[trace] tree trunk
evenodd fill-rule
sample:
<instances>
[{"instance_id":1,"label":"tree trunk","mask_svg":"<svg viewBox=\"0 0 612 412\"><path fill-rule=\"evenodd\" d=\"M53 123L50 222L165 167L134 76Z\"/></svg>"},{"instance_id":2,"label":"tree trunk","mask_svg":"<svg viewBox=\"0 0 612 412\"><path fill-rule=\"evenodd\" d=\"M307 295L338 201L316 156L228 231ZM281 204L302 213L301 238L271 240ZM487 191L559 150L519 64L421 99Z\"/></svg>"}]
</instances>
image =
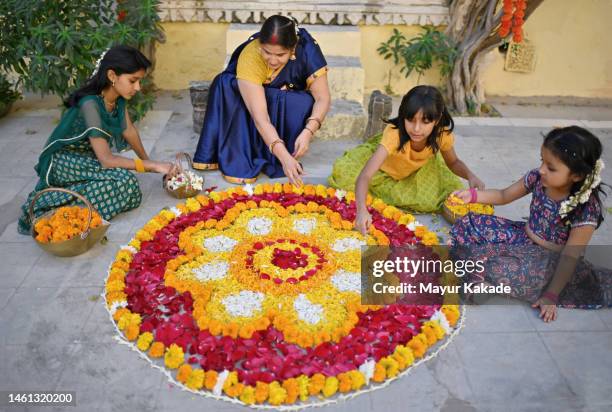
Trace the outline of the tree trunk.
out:
<instances>
[{"instance_id":1,"label":"tree trunk","mask_svg":"<svg viewBox=\"0 0 612 412\"><path fill-rule=\"evenodd\" d=\"M445 33L456 43L458 52L454 65L447 84L448 102L455 110L461 114L469 113L480 114L482 104L485 102L481 78L485 64L485 58L488 53L499 46L503 40L499 36L498 31L503 13L501 0L452 0L449 7L450 15L450 22ZM545 0L528 0L524 20L526 21L533 12Z\"/></svg>"}]
</instances>

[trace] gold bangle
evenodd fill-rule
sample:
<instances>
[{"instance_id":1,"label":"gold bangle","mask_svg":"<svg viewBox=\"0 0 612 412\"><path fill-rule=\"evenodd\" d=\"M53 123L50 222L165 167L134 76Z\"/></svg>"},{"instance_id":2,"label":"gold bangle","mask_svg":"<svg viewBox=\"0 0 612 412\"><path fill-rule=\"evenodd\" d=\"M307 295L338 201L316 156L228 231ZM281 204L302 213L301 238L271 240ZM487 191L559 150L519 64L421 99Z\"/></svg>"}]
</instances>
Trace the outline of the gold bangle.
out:
<instances>
[{"instance_id":1,"label":"gold bangle","mask_svg":"<svg viewBox=\"0 0 612 412\"><path fill-rule=\"evenodd\" d=\"M312 137L314 137L315 132L311 129L309 127L305 126L304 129L307 130L311 133Z\"/></svg>"},{"instance_id":2,"label":"gold bangle","mask_svg":"<svg viewBox=\"0 0 612 412\"><path fill-rule=\"evenodd\" d=\"M135 158L134 161L135 165L135 169L138 173L142 173L146 172L143 161L139 158Z\"/></svg>"},{"instance_id":3,"label":"gold bangle","mask_svg":"<svg viewBox=\"0 0 612 412\"><path fill-rule=\"evenodd\" d=\"M269 145L269 150L271 154L274 154L273 151L274 146L279 143L285 144L283 143L285 142L281 139L277 139Z\"/></svg>"},{"instance_id":4,"label":"gold bangle","mask_svg":"<svg viewBox=\"0 0 612 412\"><path fill-rule=\"evenodd\" d=\"M307 118L307 124L308 122L308 121L313 120L317 122L318 124L318 128L321 128L322 124L321 120L315 117L311 117Z\"/></svg>"}]
</instances>

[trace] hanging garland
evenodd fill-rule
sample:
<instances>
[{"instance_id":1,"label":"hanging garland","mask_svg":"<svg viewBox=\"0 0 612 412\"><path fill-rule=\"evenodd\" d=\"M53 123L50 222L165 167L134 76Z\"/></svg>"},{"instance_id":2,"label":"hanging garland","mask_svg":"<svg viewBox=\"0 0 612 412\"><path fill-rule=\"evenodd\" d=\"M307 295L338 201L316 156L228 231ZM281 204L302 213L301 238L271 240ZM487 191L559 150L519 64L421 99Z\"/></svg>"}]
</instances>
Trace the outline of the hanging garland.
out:
<instances>
[{"instance_id":1,"label":"hanging garland","mask_svg":"<svg viewBox=\"0 0 612 412\"><path fill-rule=\"evenodd\" d=\"M516 43L522 42L523 38L523 32L522 27L524 23L525 12L527 5L527 0L504 0L503 5L503 15L501 19L501 25L499 31L500 37L505 38L512 32L513 36L512 40Z\"/></svg>"}]
</instances>

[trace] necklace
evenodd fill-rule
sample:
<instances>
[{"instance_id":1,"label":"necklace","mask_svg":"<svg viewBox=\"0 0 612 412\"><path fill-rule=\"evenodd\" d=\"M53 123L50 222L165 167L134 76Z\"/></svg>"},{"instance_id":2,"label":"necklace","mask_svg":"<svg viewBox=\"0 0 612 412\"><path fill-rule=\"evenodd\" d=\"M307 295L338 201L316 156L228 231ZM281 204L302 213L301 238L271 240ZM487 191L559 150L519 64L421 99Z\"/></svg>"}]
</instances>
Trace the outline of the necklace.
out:
<instances>
[{"instance_id":1,"label":"necklace","mask_svg":"<svg viewBox=\"0 0 612 412\"><path fill-rule=\"evenodd\" d=\"M117 101L110 102L106 100L104 94L101 93L100 96L101 96L104 103L107 107L109 110L113 110L115 108L116 102Z\"/></svg>"}]
</instances>

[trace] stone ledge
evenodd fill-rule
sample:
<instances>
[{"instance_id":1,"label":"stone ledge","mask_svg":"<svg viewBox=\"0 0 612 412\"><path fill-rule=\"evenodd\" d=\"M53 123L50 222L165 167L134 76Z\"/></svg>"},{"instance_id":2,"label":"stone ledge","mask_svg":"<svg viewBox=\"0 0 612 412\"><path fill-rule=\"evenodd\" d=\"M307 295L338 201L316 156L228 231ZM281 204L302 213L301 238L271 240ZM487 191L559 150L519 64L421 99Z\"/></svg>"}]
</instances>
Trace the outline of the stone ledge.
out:
<instances>
[{"instance_id":1,"label":"stone ledge","mask_svg":"<svg viewBox=\"0 0 612 412\"><path fill-rule=\"evenodd\" d=\"M161 2L159 15L161 20L165 22L189 22L260 23L273 14L293 15L300 23L355 26L359 24L373 25L396 24L439 25L448 23L449 17L448 7L445 0L412 0L408 1L392 0L338 0L332 3L323 3L312 1L296 0L283 2L262 0L254 2L244 2L240 0L210 1L205 2L193 0L166 0Z\"/></svg>"}]
</instances>

